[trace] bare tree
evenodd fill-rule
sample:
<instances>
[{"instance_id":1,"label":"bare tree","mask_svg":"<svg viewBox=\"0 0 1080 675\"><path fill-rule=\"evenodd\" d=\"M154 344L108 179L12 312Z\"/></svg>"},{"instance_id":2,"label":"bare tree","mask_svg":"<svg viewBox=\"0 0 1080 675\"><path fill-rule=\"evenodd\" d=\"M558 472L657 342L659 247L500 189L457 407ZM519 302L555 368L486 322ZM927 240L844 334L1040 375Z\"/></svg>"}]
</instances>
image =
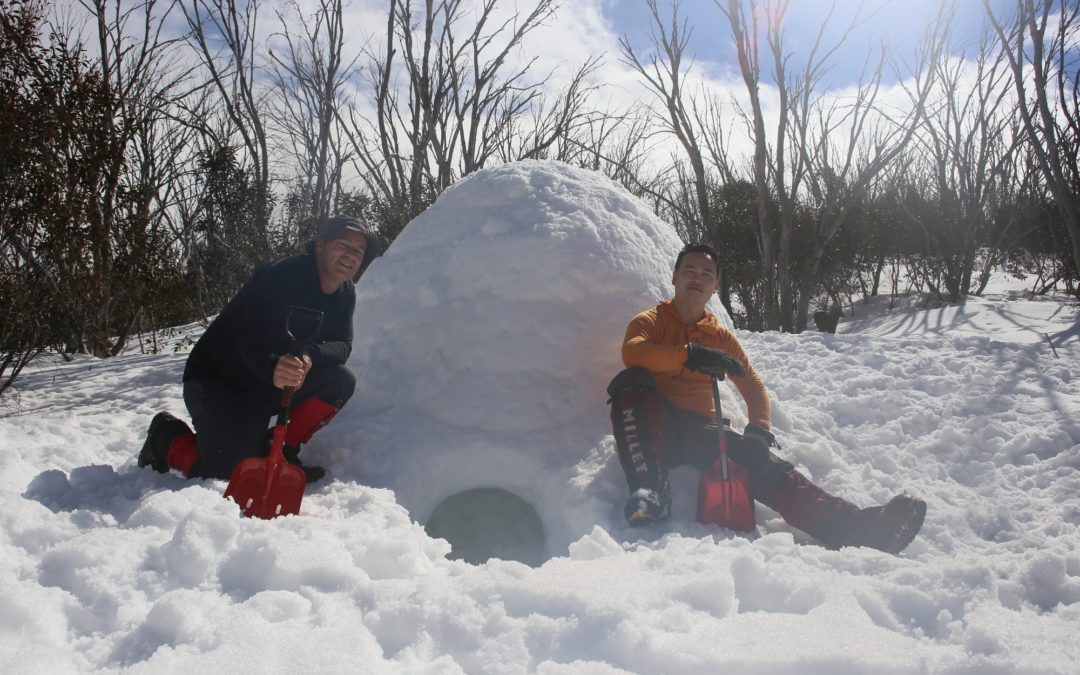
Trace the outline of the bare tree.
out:
<instances>
[{"instance_id":1,"label":"bare tree","mask_svg":"<svg viewBox=\"0 0 1080 675\"><path fill-rule=\"evenodd\" d=\"M625 36L620 38L622 60L640 75L660 101L664 109L661 118L666 129L675 136L686 153L692 169L698 208L702 222L707 223L711 220L708 198L705 166L693 115L687 108L683 95L683 87L686 71L683 62L685 51L692 33L687 20L679 18L679 2L674 2L670 23L667 27L659 14L656 0L646 0L653 20L652 41L656 51L647 64L642 61Z\"/></svg>"},{"instance_id":2,"label":"bare tree","mask_svg":"<svg viewBox=\"0 0 1080 675\"><path fill-rule=\"evenodd\" d=\"M182 128L174 122L187 73L175 65L173 43L161 35L173 3L149 1L131 4L87 0L79 6L90 18L91 42L63 27L45 24L42 3L3 9L4 149L0 211L0 285L5 311L0 371L20 368L27 358L48 347L64 354L85 352L104 357L115 355L124 347L149 307L160 303L160 291L176 279L171 233L162 224L170 200L169 185L185 141Z\"/></svg>"},{"instance_id":3,"label":"bare tree","mask_svg":"<svg viewBox=\"0 0 1080 675\"><path fill-rule=\"evenodd\" d=\"M256 64L258 2L231 0L178 0L189 26L189 41L198 54L208 73L208 84L216 90L232 128L224 141L230 145L232 133L237 134L244 149L246 162L250 164L259 197L252 216L254 245L266 258L270 250L269 224L272 201L271 192L270 156L264 119L266 112L264 97L257 84L259 70Z\"/></svg>"},{"instance_id":4,"label":"bare tree","mask_svg":"<svg viewBox=\"0 0 1080 675\"><path fill-rule=\"evenodd\" d=\"M461 176L467 175L480 168L496 153L498 142L510 132L513 121L520 115L526 113L540 94L544 81L529 84L525 79L536 57L508 73L503 72L511 52L519 47L525 35L553 15L556 8L555 0L539 0L532 10L519 23L519 15L514 15L493 29L489 25L498 0L484 0L477 22L459 51L453 47L455 37L451 32L447 36L451 51L456 57L449 61L451 99L456 125L451 134L451 143L437 144L437 148L453 148L455 135L461 146ZM449 186L451 180L445 169L447 155L442 155L440 163L439 187L443 189ZM496 44L495 39L501 35L507 35L501 45Z\"/></svg>"},{"instance_id":5,"label":"bare tree","mask_svg":"<svg viewBox=\"0 0 1080 675\"><path fill-rule=\"evenodd\" d=\"M779 329L781 325L778 289L784 285L780 276L788 274L789 264L778 264L770 205L774 199L793 203L795 191L784 188L784 175L787 170L784 154L789 122L790 94L787 88L786 59L781 53L782 35L778 29L790 5L789 0L767 1L750 0L748 4L741 0L714 0L728 21L735 46L741 73L747 89L750 109L741 112L747 123L749 133L754 145L752 173L758 199L756 236L764 287L762 316L764 324L751 326L760 329ZM776 60L779 110L774 148L777 154L771 154L760 95L761 73L759 16L762 11L766 14L767 38ZM788 258L790 249L790 230L779 234L781 258ZM791 182L797 184L803 173L801 168L795 166Z\"/></svg>"},{"instance_id":6,"label":"bare tree","mask_svg":"<svg viewBox=\"0 0 1080 675\"><path fill-rule=\"evenodd\" d=\"M830 242L850 215L864 200L867 188L905 149L915 134L935 81L934 65L940 61L949 22L943 6L942 12L930 23L909 74L896 67L895 76L909 95L903 109L892 115L880 103L884 65L884 54L869 72L865 69L854 96L850 101L824 100L812 101L806 90L816 89L822 71L808 69L799 85L803 90L793 110L795 147L806 162L806 183L811 205L815 212L806 266L802 274L794 320L796 332L803 330L822 258Z\"/></svg>"},{"instance_id":7,"label":"bare tree","mask_svg":"<svg viewBox=\"0 0 1080 675\"><path fill-rule=\"evenodd\" d=\"M657 185L662 181L661 169L650 169L648 160L650 127L646 112L635 104L631 109L619 114L603 116L596 124L586 127L588 133L577 146L585 149L585 155L590 159L582 165L600 171L640 197L655 194Z\"/></svg>"},{"instance_id":8,"label":"bare tree","mask_svg":"<svg viewBox=\"0 0 1080 675\"><path fill-rule=\"evenodd\" d=\"M100 200L85 216L89 219L89 274L83 278L80 312L84 320L78 334L72 336L69 348L85 349L99 355L113 355L121 349L135 325L154 284L152 274L164 261L153 257L165 254L167 232L160 224L173 167L185 141L182 128L174 122L177 100L187 93L181 88L189 73L175 64L175 40L162 36L175 5L173 1L146 0L133 4L100 0L81 0L96 32L96 64L110 109L101 119L105 147L94 150L106 159L100 166Z\"/></svg>"},{"instance_id":9,"label":"bare tree","mask_svg":"<svg viewBox=\"0 0 1080 675\"><path fill-rule=\"evenodd\" d=\"M370 192L383 207L382 224L384 237L390 240L434 199L433 179L429 167L432 129L446 124L446 79L443 50L436 42L436 13L449 11L441 3L437 10L430 1L426 6L421 43L418 47L414 39L412 0L389 0L382 53L368 51L373 64L366 72L367 83L373 93L374 120L351 103L338 113L353 151L351 160ZM398 58L405 63L408 85L403 103L396 76L400 69Z\"/></svg>"},{"instance_id":10,"label":"bare tree","mask_svg":"<svg viewBox=\"0 0 1080 675\"><path fill-rule=\"evenodd\" d=\"M604 118L605 114L588 108L589 97L599 88L589 80L600 64L600 57L591 59L578 68L561 91L552 96L542 93L538 96L531 116L519 115L512 120L508 131L503 140L503 148L497 156L500 161L510 162L525 159L539 159L548 158L566 161L578 151L569 141L581 130L590 127Z\"/></svg>"},{"instance_id":11,"label":"bare tree","mask_svg":"<svg viewBox=\"0 0 1080 675\"><path fill-rule=\"evenodd\" d=\"M626 36L620 38L621 59L642 77L663 108L663 112L658 114L662 128L675 137L684 151L690 167L689 179L694 191L694 217L686 219L697 224L691 228L691 239L715 239L714 219L709 197L709 178L705 164L705 153L702 146L701 116L692 97L688 105L684 88L688 65L683 64L692 31L687 20L679 16L680 2L673 3L670 21L666 24L660 15L656 0L646 0L652 19L652 45L655 50L647 62L634 50ZM721 274L720 300L729 314L733 312L726 275ZM723 159L717 159L718 165L727 165ZM712 149L720 150L716 144Z\"/></svg>"},{"instance_id":12,"label":"bare tree","mask_svg":"<svg viewBox=\"0 0 1080 675\"><path fill-rule=\"evenodd\" d=\"M758 240L766 289L765 328L797 332L805 328L809 305L825 251L876 175L883 171L911 139L920 110L930 90L930 79L922 68L933 61L942 40L937 33L927 38L921 59L913 68L917 78L911 88L911 107L894 119L884 114L879 105L884 69L884 54L875 63L868 58L852 99L840 101L825 91L825 79L841 47L872 15L861 2L838 31L832 30L838 3L832 2L800 70L792 71L782 29L791 0L716 0L731 28L750 104L744 115L754 143L753 176L758 192ZM762 70L759 47L761 27L771 58L778 103L776 131L770 144L759 94ZM793 246L797 215L807 199L814 214L798 268L794 265ZM777 203L777 224L771 222L770 202Z\"/></svg>"},{"instance_id":13,"label":"bare tree","mask_svg":"<svg viewBox=\"0 0 1080 675\"><path fill-rule=\"evenodd\" d=\"M1075 43L1080 34L1080 4L1063 0L1016 0L1013 21L1007 23L995 13L987 0L983 0L984 7L1011 71L1025 134L1034 152L1049 189L1064 219L1072 242L1074 263L1080 272L1080 203L1077 196L1080 186L1080 73Z\"/></svg>"},{"instance_id":14,"label":"bare tree","mask_svg":"<svg viewBox=\"0 0 1080 675\"><path fill-rule=\"evenodd\" d=\"M652 150L650 138L653 134L650 112L647 107L635 102L620 110L609 104L604 112L589 113L587 122L573 126L565 138L560 139L559 160L604 174L636 196L654 204L654 210L661 212L665 201L669 170L655 165L650 159Z\"/></svg>"},{"instance_id":15,"label":"bare tree","mask_svg":"<svg viewBox=\"0 0 1080 675\"><path fill-rule=\"evenodd\" d=\"M921 132L915 139L929 159L939 222L930 235L943 266L945 288L952 302L957 302L972 291L972 278L980 250L995 243L989 240L996 208L1012 193L1016 182L1014 157L1017 139L1012 132L1012 112L1006 100L1009 89L1008 73L1001 54L992 54L990 35L985 33L974 58L942 58L934 66L938 83L935 105L925 107ZM984 262L981 288L988 280L988 266L995 256L990 254Z\"/></svg>"},{"instance_id":16,"label":"bare tree","mask_svg":"<svg viewBox=\"0 0 1080 675\"><path fill-rule=\"evenodd\" d=\"M372 120L353 105L343 114L357 169L386 210L389 229L398 230L457 179L481 168L504 152L509 138L522 132L517 123L537 108L546 79L530 80L534 57L517 66L511 62L526 36L554 14L555 0L537 0L532 9L497 22L497 0L484 0L472 11L460 0L426 0L421 10L414 13L414 0L390 0L382 53L371 53L374 65L366 74L374 95ZM570 122L575 118L574 106L583 91L580 87L569 95ZM586 65L580 82L591 66ZM540 148L549 137L541 138ZM566 127L566 120L555 127Z\"/></svg>"},{"instance_id":17,"label":"bare tree","mask_svg":"<svg viewBox=\"0 0 1080 675\"><path fill-rule=\"evenodd\" d=\"M356 57L347 60L344 54L343 0L320 0L311 16L306 16L294 0L289 3L292 13L277 13L281 24L280 40L284 44L280 54L271 49L272 75L277 95L268 116L289 146L291 158L296 162L301 191L305 197L304 212L297 214L299 223L329 216L335 195L340 189L340 177L346 160L344 144L337 128L337 109L341 105L342 91L350 77ZM298 240L308 239L313 232L297 232ZM295 32L289 26L295 17L299 25Z\"/></svg>"}]
</instances>

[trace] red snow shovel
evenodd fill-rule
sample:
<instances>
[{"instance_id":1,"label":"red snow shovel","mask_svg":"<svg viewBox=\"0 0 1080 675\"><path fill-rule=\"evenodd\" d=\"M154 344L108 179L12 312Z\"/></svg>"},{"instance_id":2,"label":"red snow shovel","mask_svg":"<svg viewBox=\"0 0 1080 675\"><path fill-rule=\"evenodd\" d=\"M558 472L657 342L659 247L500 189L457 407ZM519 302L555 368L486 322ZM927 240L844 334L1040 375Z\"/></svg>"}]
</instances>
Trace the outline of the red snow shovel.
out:
<instances>
[{"instance_id":1,"label":"red snow shovel","mask_svg":"<svg viewBox=\"0 0 1080 675\"><path fill-rule=\"evenodd\" d=\"M236 502L240 507L244 516L269 519L282 515L298 514L306 485L306 478L302 468L288 463L283 455L283 449L289 417L289 408L295 387L285 387L280 412L272 431L271 447L267 457L256 457L242 460L234 470L224 496ZM305 345L317 335L321 325L323 315L322 311L290 305L286 320L286 333L292 341L291 355L302 358Z\"/></svg>"},{"instance_id":2,"label":"red snow shovel","mask_svg":"<svg viewBox=\"0 0 1080 675\"><path fill-rule=\"evenodd\" d=\"M729 463L725 429L726 425L722 417L719 389L719 380L725 378L724 371L711 372L720 458L700 475L699 482L697 517L698 522L716 524L735 531L745 532L754 530L756 526L754 503L749 492L749 474L743 466Z\"/></svg>"}]
</instances>

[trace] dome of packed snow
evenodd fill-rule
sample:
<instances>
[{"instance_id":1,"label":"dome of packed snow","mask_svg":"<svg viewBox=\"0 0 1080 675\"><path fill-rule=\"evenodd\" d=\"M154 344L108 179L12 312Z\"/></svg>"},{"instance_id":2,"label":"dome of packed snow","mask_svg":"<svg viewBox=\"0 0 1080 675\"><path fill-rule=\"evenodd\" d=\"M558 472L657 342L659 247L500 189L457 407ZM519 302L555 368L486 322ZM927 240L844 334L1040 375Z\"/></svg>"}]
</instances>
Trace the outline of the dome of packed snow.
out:
<instances>
[{"instance_id":1,"label":"dome of packed snow","mask_svg":"<svg viewBox=\"0 0 1080 675\"><path fill-rule=\"evenodd\" d=\"M349 448L327 462L340 467L339 476L394 490L397 501L423 522L447 496L478 488L505 489L536 506L557 550L583 535L618 502L625 487L611 441L605 386L622 367L620 348L626 326L634 315L670 295L673 263L682 245L673 229L620 186L599 174L553 161L526 161L480 171L458 182L404 229L384 256L373 264L358 284L354 348L348 365L358 375L357 393L337 421L323 433L328 446ZM711 309L727 320L715 298ZM601 474L606 491L594 483Z\"/></svg>"}]
</instances>

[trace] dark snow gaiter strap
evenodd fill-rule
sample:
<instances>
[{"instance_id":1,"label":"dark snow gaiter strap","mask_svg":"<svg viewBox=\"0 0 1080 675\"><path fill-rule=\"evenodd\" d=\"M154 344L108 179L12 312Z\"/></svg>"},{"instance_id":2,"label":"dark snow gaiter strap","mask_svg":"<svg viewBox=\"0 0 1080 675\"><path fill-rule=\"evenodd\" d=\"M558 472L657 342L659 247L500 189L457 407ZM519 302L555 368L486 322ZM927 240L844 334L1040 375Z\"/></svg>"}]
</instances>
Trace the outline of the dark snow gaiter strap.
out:
<instances>
[{"instance_id":1,"label":"dark snow gaiter strap","mask_svg":"<svg viewBox=\"0 0 1080 675\"><path fill-rule=\"evenodd\" d=\"M787 473L787 481L775 494L771 499L762 499L761 501L778 512L786 522L810 535L827 546L835 548L841 546L849 534L859 509L845 500L829 493L817 486L796 470L793 469Z\"/></svg>"},{"instance_id":2,"label":"dark snow gaiter strap","mask_svg":"<svg viewBox=\"0 0 1080 675\"><path fill-rule=\"evenodd\" d=\"M663 407L650 374L642 369L623 370L608 387L611 406L611 421L619 457L631 491L641 487L656 489L663 483L667 472L664 464L665 444L665 417Z\"/></svg>"}]
</instances>

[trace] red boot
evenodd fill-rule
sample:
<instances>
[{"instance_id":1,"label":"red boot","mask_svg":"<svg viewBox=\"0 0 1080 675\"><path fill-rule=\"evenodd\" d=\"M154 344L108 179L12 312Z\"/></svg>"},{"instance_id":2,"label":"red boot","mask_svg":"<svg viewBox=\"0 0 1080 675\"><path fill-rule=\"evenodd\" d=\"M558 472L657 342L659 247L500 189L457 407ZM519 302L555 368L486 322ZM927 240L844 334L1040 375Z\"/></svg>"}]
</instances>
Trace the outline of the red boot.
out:
<instances>
[{"instance_id":1,"label":"red boot","mask_svg":"<svg viewBox=\"0 0 1080 675\"><path fill-rule=\"evenodd\" d=\"M314 434L328 423L336 415L340 408L317 398L311 398L297 405L291 412L283 451L288 462L303 469L308 485L322 479L326 472L323 467L303 464L299 457L301 445L309 441Z\"/></svg>"}]
</instances>

